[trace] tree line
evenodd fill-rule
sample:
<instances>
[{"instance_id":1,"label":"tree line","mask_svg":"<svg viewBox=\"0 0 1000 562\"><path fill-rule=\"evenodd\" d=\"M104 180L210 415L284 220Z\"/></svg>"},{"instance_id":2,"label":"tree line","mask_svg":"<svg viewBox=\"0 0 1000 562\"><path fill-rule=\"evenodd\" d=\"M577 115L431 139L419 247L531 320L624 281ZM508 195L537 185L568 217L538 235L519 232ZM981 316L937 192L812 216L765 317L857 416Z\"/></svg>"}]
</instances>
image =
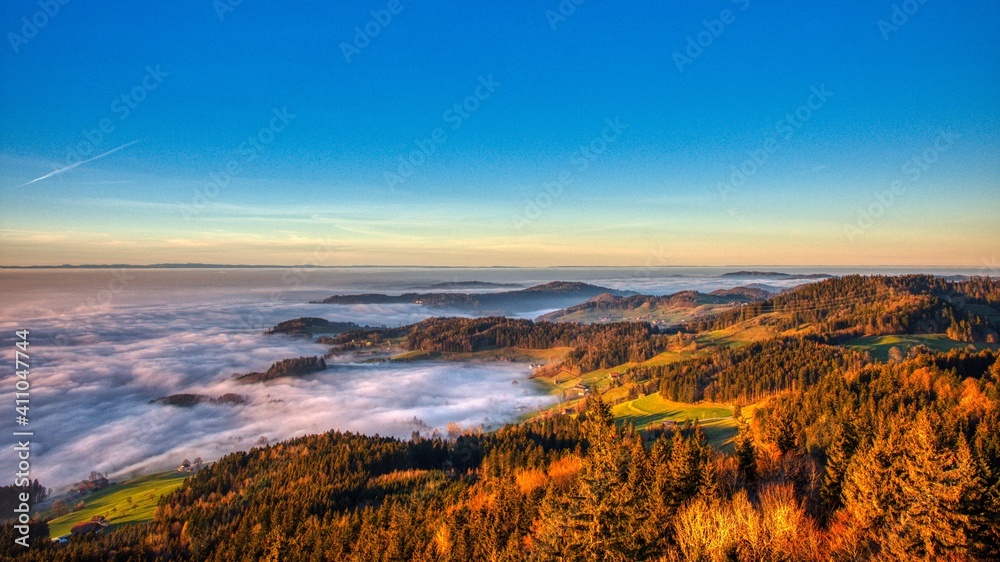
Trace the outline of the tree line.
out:
<instances>
[{"instance_id":1,"label":"tree line","mask_svg":"<svg viewBox=\"0 0 1000 562\"><path fill-rule=\"evenodd\" d=\"M730 311L692 320L682 325L681 329L690 332L722 329L765 315L770 325L781 331L809 324L807 332L841 340L857 336L909 333L945 333L958 341L997 343L1000 314L994 309L981 307L994 307L1000 304L1000 281L985 277L974 277L965 281L951 281L930 275L872 276L853 275L800 286L765 301L745 305Z\"/></svg>"}]
</instances>

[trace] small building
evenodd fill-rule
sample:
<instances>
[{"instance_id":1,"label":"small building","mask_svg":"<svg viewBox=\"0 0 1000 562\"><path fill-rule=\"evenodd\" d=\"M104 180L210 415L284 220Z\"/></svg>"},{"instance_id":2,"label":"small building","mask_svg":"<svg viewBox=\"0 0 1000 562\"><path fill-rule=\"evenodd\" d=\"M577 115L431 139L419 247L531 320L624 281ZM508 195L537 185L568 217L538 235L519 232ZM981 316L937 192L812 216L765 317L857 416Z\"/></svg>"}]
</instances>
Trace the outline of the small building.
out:
<instances>
[{"instance_id":1,"label":"small building","mask_svg":"<svg viewBox=\"0 0 1000 562\"><path fill-rule=\"evenodd\" d=\"M78 524L72 527L71 532L72 535L84 535L94 533L101 533L103 529L109 526L109 523L104 516L94 516L90 521Z\"/></svg>"}]
</instances>

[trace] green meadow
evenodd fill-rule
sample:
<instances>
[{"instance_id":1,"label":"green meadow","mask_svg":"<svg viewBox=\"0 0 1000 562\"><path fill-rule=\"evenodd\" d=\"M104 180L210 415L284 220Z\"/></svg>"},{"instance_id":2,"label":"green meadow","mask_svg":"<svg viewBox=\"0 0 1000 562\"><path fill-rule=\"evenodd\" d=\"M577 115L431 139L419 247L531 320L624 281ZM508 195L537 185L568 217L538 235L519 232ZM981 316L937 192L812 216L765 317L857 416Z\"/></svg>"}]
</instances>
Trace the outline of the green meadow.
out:
<instances>
[{"instance_id":1,"label":"green meadow","mask_svg":"<svg viewBox=\"0 0 1000 562\"><path fill-rule=\"evenodd\" d=\"M187 474L170 471L145 476L110 486L105 489L83 497L84 508L49 521L50 536L54 538L70 533L71 528L76 524L89 521L95 516L104 516L113 528L119 525L137 523L151 520L161 497L180 487ZM67 500L67 504L71 504L78 500Z\"/></svg>"},{"instance_id":2,"label":"green meadow","mask_svg":"<svg viewBox=\"0 0 1000 562\"><path fill-rule=\"evenodd\" d=\"M919 345L925 345L935 351L948 351L952 349L968 347L969 343L952 340L943 334L929 334L927 335L903 335L867 336L851 339L844 343L844 347L866 350L870 352L873 358L882 361L887 361L889 350L893 347L898 347L904 354L912 347ZM997 348L997 345L976 344L977 347L986 347Z\"/></svg>"},{"instance_id":3,"label":"green meadow","mask_svg":"<svg viewBox=\"0 0 1000 562\"><path fill-rule=\"evenodd\" d=\"M643 430L652 425L667 421L680 422L687 420L695 420L700 421L724 418L732 418L734 408L721 404L712 403L690 404L670 401L663 398L656 392L631 401L622 403L613 407L612 411L616 418L623 422L634 422L637 429Z\"/></svg>"}]
</instances>

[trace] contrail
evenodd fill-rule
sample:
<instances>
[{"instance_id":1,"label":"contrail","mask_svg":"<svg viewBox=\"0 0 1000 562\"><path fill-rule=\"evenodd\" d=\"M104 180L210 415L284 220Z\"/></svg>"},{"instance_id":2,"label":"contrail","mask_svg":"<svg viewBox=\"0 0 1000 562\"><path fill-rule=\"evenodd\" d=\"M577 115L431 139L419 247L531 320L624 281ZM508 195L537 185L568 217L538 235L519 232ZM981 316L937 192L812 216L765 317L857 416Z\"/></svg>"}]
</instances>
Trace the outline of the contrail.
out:
<instances>
[{"instance_id":1,"label":"contrail","mask_svg":"<svg viewBox=\"0 0 1000 562\"><path fill-rule=\"evenodd\" d=\"M139 140L135 140L88 159L68 165L18 186L16 187L22 187L60 174L73 169L83 164L88 163L106 156L139 142Z\"/></svg>"}]
</instances>

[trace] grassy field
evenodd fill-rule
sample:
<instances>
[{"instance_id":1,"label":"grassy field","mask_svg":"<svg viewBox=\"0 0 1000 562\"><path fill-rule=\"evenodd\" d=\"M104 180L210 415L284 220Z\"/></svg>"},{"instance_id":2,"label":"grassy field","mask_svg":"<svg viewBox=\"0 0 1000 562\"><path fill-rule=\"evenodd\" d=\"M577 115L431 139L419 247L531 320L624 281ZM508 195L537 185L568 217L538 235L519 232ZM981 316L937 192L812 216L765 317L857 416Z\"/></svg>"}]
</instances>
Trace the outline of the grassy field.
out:
<instances>
[{"instance_id":1,"label":"grassy field","mask_svg":"<svg viewBox=\"0 0 1000 562\"><path fill-rule=\"evenodd\" d=\"M696 338L699 347L716 346L725 346L736 348L746 346L753 342L771 338L777 335L777 331L767 326L745 326L741 323L725 329L699 333Z\"/></svg>"},{"instance_id":2,"label":"grassy field","mask_svg":"<svg viewBox=\"0 0 1000 562\"><path fill-rule=\"evenodd\" d=\"M670 401L661 397L658 393L653 393L634 400L616 405L612 411L616 418L623 422L634 422L638 429L645 429L652 424L657 424L665 421L682 422L686 420L708 420L720 418L732 418L733 408L723 404L712 403L690 404Z\"/></svg>"},{"instance_id":3,"label":"grassy field","mask_svg":"<svg viewBox=\"0 0 1000 562\"><path fill-rule=\"evenodd\" d=\"M111 524L111 529L118 525L136 523L151 520L160 497L178 488L187 475L172 471L149 475L114 485L83 498L84 508L50 521L50 536L54 538L68 533L75 524L88 521L94 516L104 516Z\"/></svg>"},{"instance_id":4,"label":"grassy field","mask_svg":"<svg viewBox=\"0 0 1000 562\"><path fill-rule=\"evenodd\" d=\"M647 304L631 309L617 309L609 310L591 309L576 311L555 319L559 322L573 322L585 324L626 321L655 322L670 324L677 324L695 317L722 312L733 308L725 299L720 299L721 303L705 303L696 307L660 306L651 306Z\"/></svg>"},{"instance_id":5,"label":"grassy field","mask_svg":"<svg viewBox=\"0 0 1000 562\"><path fill-rule=\"evenodd\" d=\"M893 347L897 347L905 354L908 349L917 345L925 345L934 351L948 351L952 349L967 347L970 343L954 341L943 334L930 334L928 335L906 335L868 336L855 338L844 343L846 347L866 350L870 352L873 358L882 361L887 361L889 350ZM996 349L998 345L976 344L977 348L989 347Z\"/></svg>"},{"instance_id":6,"label":"grassy field","mask_svg":"<svg viewBox=\"0 0 1000 562\"><path fill-rule=\"evenodd\" d=\"M731 417L700 423L700 426L710 444L726 453L733 453L733 444L732 442L738 431L738 425L735 419Z\"/></svg>"},{"instance_id":7,"label":"grassy field","mask_svg":"<svg viewBox=\"0 0 1000 562\"><path fill-rule=\"evenodd\" d=\"M406 361L427 360L440 359L442 354L436 351L429 351L417 350L402 353L391 357L391 361Z\"/></svg>"},{"instance_id":8,"label":"grassy field","mask_svg":"<svg viewBox=\"0 0 1000 562\"><path fill-rule=\"evenodd\" d=\"M693 351L664 351L643 362L642 365L652 366L670 364L681 360L690 358L696 355L697 353Z\"/></svg>"},{"instance_id":9,"label":"grassy field","mask_svg":"<svg viewBox=\"0 0 1000 562\"><path fill-rule=\"evenodd\" d=\"M425 351L419 350L402 353L390 358L394 361L437 360L462 361L468 360L475 361L494 361L499 357L504 357L509 361L521 363L545 363L563 360L572 349L568 347L555 347L546 349L508 348L500 348L484 350L475 352L445 353L434 351Z\"/></svg>"},{"instance_id":10,"label":"grassy field","mask_svg":"<svg viewBox=\"0 0 1000 562\"><path fill-rule=\"evenodd\" d=\"M733 416L733 407L724 404L712 403L689 404L665 400L658 394L650 394L635 400L614 406L612 411L617 420L624 422L634 422L637 429L642 430L666 421L681 422L688 420L696 420L710 443L714 446L725 451L732 449L731 441L737 432L737 423ZM744 406L744 417L753 411Z\"/></svg>"}]
</instances>

